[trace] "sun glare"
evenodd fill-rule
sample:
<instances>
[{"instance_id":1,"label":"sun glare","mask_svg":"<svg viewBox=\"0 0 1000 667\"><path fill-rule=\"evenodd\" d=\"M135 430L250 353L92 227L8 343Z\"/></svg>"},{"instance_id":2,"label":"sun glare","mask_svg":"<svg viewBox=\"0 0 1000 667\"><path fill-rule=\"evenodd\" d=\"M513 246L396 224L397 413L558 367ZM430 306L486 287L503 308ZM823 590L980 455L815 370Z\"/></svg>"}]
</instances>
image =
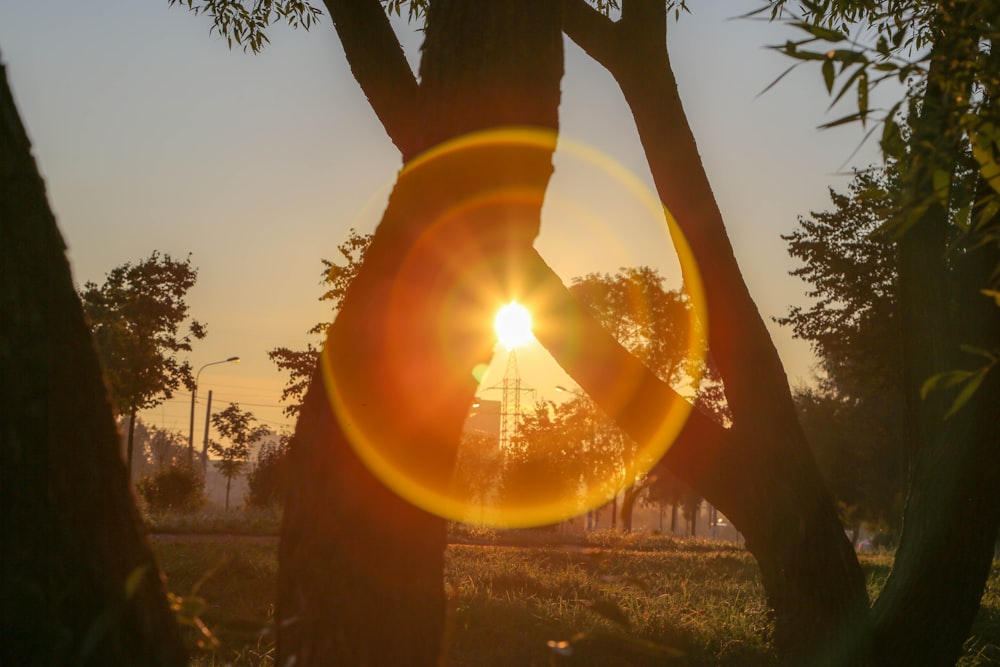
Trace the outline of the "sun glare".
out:
<instances>
[{"instance_id":1,"label":"sun glare","mask_svg":"<svg viewBox=\"0 0 1000 667\"><path fill-rule=\"evenodd\" d=\"M527 309L514 301L500 308L495 317L494 326L498 341L510 350L524 345L533 340L531 316Z\"/></svg>"}]
</instances>

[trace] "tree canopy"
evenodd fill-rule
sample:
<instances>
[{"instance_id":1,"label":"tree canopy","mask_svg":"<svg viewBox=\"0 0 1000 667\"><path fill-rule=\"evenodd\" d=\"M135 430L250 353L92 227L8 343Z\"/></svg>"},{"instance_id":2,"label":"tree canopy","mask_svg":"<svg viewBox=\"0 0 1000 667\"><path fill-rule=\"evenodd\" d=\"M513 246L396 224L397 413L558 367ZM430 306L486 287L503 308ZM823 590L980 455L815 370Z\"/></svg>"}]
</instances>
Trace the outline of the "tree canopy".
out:
<instances>
[{"instance_id":1,"label":"tree canopy","mask_svg":"<svg viewBox=\"0 0 1000 667\"><path fill-rule=\"evenodd\" d=\"M130 471L133 457L133 433L135 417L139 411L153 407L170 398L181 385L192 388L193 380L190 363L179 355L191 351L193 341L204 338L207 332L205 325L196 320L188 320L188 308L185 298L197 280L197 270L192 266L190 257L180 261L154 251L149 257L137 263L126 263L110 271L102 284L87 281L80 295L107 381L113 404L119 414L130 418L126 460Z\"/></svg>"}]
</instances>

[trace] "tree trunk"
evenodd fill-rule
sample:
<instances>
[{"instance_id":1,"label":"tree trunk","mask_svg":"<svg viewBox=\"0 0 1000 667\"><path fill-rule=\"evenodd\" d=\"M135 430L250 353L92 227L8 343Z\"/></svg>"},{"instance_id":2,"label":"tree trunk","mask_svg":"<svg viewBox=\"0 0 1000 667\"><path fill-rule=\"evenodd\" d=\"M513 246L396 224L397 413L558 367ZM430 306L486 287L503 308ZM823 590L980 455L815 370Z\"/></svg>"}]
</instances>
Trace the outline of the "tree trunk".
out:
<instances>
[{"instance_id":1,"label":"tree trunk","mask_svg":"<svg viewBox=\"0 0 1000 667\"><path fill-rule=\"evenodd\" d=\"M671 533L676 535L676 529L678 513L678 502L673 502L671 508Z\"/></svg>"},{"instance_id":2,"label":"tree trunk","mask_svg":"<svg viewBox=\"0 0 1000 667\"><path fill-rule=\"evenodd\" d=\"M904 361L907 422L911 425L911 482L904 515L904 527L892 572L873 609L877 657L898 664L951 665L957 661L977 611L993 559L1000 512L1000 419L1000 374L995 367L963 408L946 418L955 394L938 390L921 397L922 383L934 374L982 365L984 359L961 352L962 344L990 351L1000 339L1000 309L978 291L996 285L1000 254L995 243L976 244L976 238L958 237L944 206L936 199L898 241L899 293ZM955 36L942 31L935 46L919 116L914 120L912 153L914 199L932 197L936 171L951 172L961 159L960 135L952 129L964 122L965 108L955 103L956 89L967 94L970 83L951 55ZM980 232L998 227L997 215L981 223ZM980 178L979 195L990 192Z\"/></svg>"},{"instance_id":3,"label":"tree trunk","mask_svg":"<svg viewBox=\"0 0 1000 667\"><path fill-rule=\"evenodd\" d=\"M232 477L227 476L226 494L225 501L225 510L228 511L229 507L229 502L231 482Z\"/></svg>"},{"instance_id":4,"label":"tree trunk","mask_svg":"<svg viewBox=\"0 0 1000 667\"><path fill-rule=\"evenodd\" d=\"M94 347L64 253L64 246L6 80L6 71L0 66L0 409L0 504L3 532L0 549L0 612L4 636L0 644L0 665L184 665L187 658L166 600L163 580L144 536L144 530L132 500L120 442Z\"/></svg>"},{"instance_id":5,"label":"tree trunk","mask_svg":"<svg viewBox=\"0 0 1000 667\"><path fill-rule=\"evenodd\" d=\"M137 410L133 408L130 413L129 418L129 424L127 438L126 463L126 469L129 482L131 482L133 475L133 457L134 443L135 423Z\"/></svg>"},{"instance_id":6,"label":"tree trunk","mask_svg":"<svg viewBox=\"0 0 1000 667\"><path fill-rule=\"evenodd\" d=\"M689 427L664 458L664 464L726 514L739 527L758 562L775 618L775 641L784 662L791 664L843 664L859 647L868 605L864 577L801 431L779 357L741 275L678 94L666 48L666 18L663 3L624 2L619 23L609 23L579 1L566 1L566 32L615 76L633 113L658 194L675 217L701 266L708 308L710 354L721 374L734 423L718 453L720 458L705 466L703 447Z\"/></svg>"},{"instance_id":7,"label":"tree trunk","mask_svg":"<svg viewBox=\"0 0 1000 667\"><path fill-rule=\"evenodd\" d=\"M392 446L391 454L432 477L450 476L460 434L477 386L470 370L488 360L494 337L489 325L500 301L483 300L489 289L510 299L517 260L531 245L538 228L542 194L551 173L551 155L535 151L529 156L514 151L485 158L458 153L424 167L402 170L360 272L353 283L324 345L323 372L316 375L306 396L292 445L292 480L281 537L278 605L278 665L437 665L443 648L445 600L442 582L445 521L403 500L372 475L357 454L361 436ZM463 134L503 126L534 126L555 130L562 68L558 6L530 1L467 3L460 0L440 0L430 4L421 66L418 106L410 110L421 122L393 125L397 116L379 114L388 127L412 135L393 139L404 149L404 160L412 165L417 152ZM469 202L487 200L499 188L536 193L530 202L502 202L466 210L466 216L449 215ZM371 98L392 88L370 77L361 84ZM356 16L350 13L332 14L335 22L344 21L344 30ZM362 3L329 3L330 8L362 8ZM351 64L367 57L361 44ZM336 414L331 410L331 396L339 403Z\"/></svg>"}]
</instances>

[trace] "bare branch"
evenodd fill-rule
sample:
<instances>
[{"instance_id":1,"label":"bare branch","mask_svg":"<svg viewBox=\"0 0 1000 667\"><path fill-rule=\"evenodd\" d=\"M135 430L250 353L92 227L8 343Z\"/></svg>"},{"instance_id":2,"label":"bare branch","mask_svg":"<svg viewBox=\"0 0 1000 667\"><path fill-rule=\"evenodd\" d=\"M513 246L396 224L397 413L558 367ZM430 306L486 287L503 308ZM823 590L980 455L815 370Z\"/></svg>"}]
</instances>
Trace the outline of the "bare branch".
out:
<instances>
[{"instance_id":1,"label":"bare branch","mask_svg":"<svg viewBox=\"0 0 1000 667\"><path fill-rule=\"evenodd\" d=\"M414 129L419 123L421 102L420 87L406 59L398 39L379 0L325 0L354 76L393 143L399 148L405 160L413 156L416 150Z\"/></svg>"}]
</instances>

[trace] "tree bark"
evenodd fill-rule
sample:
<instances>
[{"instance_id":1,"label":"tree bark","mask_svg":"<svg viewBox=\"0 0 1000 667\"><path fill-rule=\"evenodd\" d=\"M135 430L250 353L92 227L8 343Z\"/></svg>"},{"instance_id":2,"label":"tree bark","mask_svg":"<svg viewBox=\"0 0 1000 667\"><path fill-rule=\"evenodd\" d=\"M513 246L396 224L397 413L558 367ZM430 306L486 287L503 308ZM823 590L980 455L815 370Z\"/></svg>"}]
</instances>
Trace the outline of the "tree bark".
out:
<instances>
[{"instance_id":1,"label":"tree bark","mask_svg":"<svg viewBox=\"0 0 1000 667\"><path fill-rule=\"evenodd\" d=\"M444 521L394 494L362 464L349 433L392 444L392 454L435 477L450 476L459 437L476 388L471 369L488 360L494 338L488 324L501 301L483 297L493 286L494 298L512 298L512 277L537 232L542 196L552 169L550 152L458 154L401 172L366 258L327 337L322 364L330 385L318 372L305 398L292 446L292 485L286 508L280 551L277 664L437 665L445 633L443 577ZM562 59L558 5L530 1L473 3L439 0L429 7L417 107L413 123L395 122L392 114L379 114L410 164L420 151L466 133L511 125L556 129ZM380 104L372 91L392 89L377 78L392 71L407 86L403 67L368 68L359 61L374 55L363 46L350 52L354 73L366 72L362 85L374 105ZM456 206L490 198L497 188L537 193L529 201L497 202L455 215ZM340 13L333 18L349 22L363 13ZM339 413L332 413L330 399L338 400Z\"/></svg>"},{"instance_id":2,"label":"tree bark","mask_svg":"<svg viewBox=\"0 0 1000 667\"><path fill-rule=\"evenodd\" d=\"M864 639L861 632L867 616L867 597L859 564L843 532L832 501L821 480L797 419L783 369L765 325L743 280L681 104L666 48L666 16L662 2L624 1L621 21L613 24L580 1L564 2L566 32L615 76L632 111L658 194L677 220L701 267L708 305L710 354L722 377L734 424L721 444L715 469L695 474L691 466L702 444L685 432L663 460L669 468L733 520L745 537L759 564L770 604L775 612L775 642L784 661L790 664L849 664Z\"/></svg>"},{"instance_id":3,"label":"tree bark","mask_svg":"<svg viewBox=\"0 0 1000 667\"><path fill-rule=\"evenodd\" d=\"M2 514L0 601L4 637L0 645L0 664L184 665L187 658L165 596L164 582L147 543L131 494L117 431L94 347L64 254L65 248L46 198L45 187L30 152L30 144L17 113L4 68L0 67L0 411L0 510Z\"/></svg>"}]
</instances>

